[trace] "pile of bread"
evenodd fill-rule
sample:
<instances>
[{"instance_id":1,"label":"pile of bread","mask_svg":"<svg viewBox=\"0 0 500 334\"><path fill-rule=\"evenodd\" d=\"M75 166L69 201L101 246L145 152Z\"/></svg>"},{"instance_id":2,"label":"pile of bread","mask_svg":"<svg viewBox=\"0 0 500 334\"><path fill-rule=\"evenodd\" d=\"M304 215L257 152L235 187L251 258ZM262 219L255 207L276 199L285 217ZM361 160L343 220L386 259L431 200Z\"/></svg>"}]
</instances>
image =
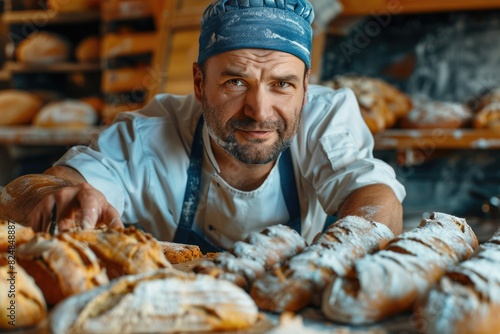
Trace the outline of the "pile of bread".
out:
<instances>
[{"instance_id":1,"label":"pile of bread","mask_svg":"<svg viewBox=\"0 0 500 334\"><path fill-rule=\"evenodd\" d=\"M500 323L495 319L500 307L500 231L480 246L473 231L464 219L442 213L433 213L417 227L396 236L384 225L353 216L338 220L309 244L295 231L284 225L276 225L250 235L227 251L204 257L196 246L183 245L161 242L135 228L116 230L106 229L68 232L53 236L34 232L30 229L10 222L1 224L0 264L1 284L8 284L1 291L9 291L9 273L15 265L16 277L16 318L18 326L36 325L45 319L49 310L58 314L73 314L64 331L70 333L200 332L245 330L257 325L262 316L262 311L279 314L295 313L307 308L315 308L334 324L372 325L406 312L419 332L432 333L499 333ZM193 260L197 261L188 272L178 270L172 264ZM2 310L6 310L12 300L4 292L0 298ZM9 234L15 234L15 258L9 246ZM2 317L0 328L8 328L9 317Z\"/></svg>"},{"instance_id":2,"label":"pile of bread","mask_svg":"<svg viewBox=\"0 0 500 334\"><path fill-rule=\"evenodd\" d=\"M358 75L339 75L322 83L335 89L350 88L355 94L363 117L372 133L377 133L387 128L420 129L447 128L452 129L464 128L489 129L500 129L500 88L493 89L476 97L473 101L463 102L434 100L426 96L417 95L411 96L382 79Z\"/></svg>"}]
</instances>

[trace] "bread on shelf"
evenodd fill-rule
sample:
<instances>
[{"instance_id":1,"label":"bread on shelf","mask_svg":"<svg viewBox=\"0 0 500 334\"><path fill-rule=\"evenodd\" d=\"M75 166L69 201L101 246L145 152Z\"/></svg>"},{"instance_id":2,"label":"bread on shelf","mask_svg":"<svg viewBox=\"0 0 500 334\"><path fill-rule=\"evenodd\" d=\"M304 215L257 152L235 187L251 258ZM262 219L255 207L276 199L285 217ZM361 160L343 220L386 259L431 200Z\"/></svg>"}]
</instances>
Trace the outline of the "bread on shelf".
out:
<instances>
[{"instance_id":1,"label":"bread on shelf","mask_svg":"<svg viewBox=\"0 0 500 334\"><path fill-rule=\"evenodd\" d=\"M36 95L28 91L17 89L8 89L0 91L0 105L2 106L2 110L0 114L0 125L25 125L30 124L43 105L43 100Z\"/></svg>"},{"instance_id":2,"label":"bread on shelf","mask_svg":"<svg viewBox=\"0 0 500 334\"><path fill-rule=\"evenodd\" d=\"M18 44L15 52L17 60L24 63L37 64L51 64L68 61L71 57L72 50L72 46L68 39L58 33L40 30L34 32L29 35Z\"/></svg>"}]
</instances>

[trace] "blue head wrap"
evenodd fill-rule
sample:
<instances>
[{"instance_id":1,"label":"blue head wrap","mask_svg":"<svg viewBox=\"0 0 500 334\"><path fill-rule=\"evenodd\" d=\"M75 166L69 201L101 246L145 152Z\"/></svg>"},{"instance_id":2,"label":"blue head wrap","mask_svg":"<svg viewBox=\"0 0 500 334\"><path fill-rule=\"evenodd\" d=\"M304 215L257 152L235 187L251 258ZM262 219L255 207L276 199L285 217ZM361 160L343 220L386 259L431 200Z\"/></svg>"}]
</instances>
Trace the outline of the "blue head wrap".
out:
<instances>
[{"instance_id":1,"label":"blue head wrap","mask_svg":"<svg viewBox=\"0 0 500 334\"><path fill-rule=\"evenodd\" d=\"M314 16L312 5L306 0L216 0L207 7L202 17L199 44L199 51L198 62L201 63L210 57L220 53L237 49L250 48L268 49L286 52L294 55L303 60L307 68L311 66L310 62L312 43L312 23Z\"/></svg>"}]
</instances>

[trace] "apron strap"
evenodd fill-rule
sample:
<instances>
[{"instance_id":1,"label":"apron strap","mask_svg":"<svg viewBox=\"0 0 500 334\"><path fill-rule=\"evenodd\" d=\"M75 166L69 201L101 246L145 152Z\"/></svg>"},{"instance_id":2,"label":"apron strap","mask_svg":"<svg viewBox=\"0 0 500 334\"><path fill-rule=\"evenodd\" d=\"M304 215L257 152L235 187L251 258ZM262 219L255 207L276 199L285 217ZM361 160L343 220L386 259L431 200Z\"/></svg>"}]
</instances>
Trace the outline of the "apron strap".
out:
<instances>
[{"instance_id":1,"label":"apron strap","mask_svg":"<svg viewBox=\"0 0 500 334\"><path fill-rule=\"evenodd\" d=\"M192 227L200 195L201 174L202 168L203 146L203 138L202 134L203 122L203 116L201 116L198 122L195 132L191 148L190 162L187 173L187 182L181 214L180 220L174 237L174 242L181 243L190 243L189 237L192 230Z\"/></svg>"},{"instance_id":2,"label":"apron strap","mask_svg":"<svg viewBox=\"0 0 500 334\"><path fill-rule=\"evenodd\" d=\"M280 177L281 187L284 198L288 211L290 218L290 220L287 225L301 234L301 226L300 207L297 190L292 161L291 156L290 148L288 147L282 154L279 161L278 165L280 173Z\"/></svg>"}]
</instances>

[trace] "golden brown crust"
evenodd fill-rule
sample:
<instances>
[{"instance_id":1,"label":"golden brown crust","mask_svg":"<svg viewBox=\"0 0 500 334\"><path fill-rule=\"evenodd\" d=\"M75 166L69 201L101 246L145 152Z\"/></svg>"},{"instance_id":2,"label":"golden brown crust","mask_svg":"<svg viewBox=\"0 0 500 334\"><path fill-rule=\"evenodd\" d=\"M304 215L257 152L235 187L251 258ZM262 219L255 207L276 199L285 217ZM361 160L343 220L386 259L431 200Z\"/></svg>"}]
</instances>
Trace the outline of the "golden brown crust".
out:
<instances>
[{"instance_id":1,"label":"golden brown crust","mask_svg":"<svg viewBox=\"0 0 500 334\"><path fill-rule=\"evenodd\" d=\"M376 133L394 126L399 118L407 114L412 106L411 100L407 95L397 88L382 79L364 76L350 75L338 75L332 80L324 83L325 85L333 87L334 89L349 88L353 91L359 104L362 116L372 133Z\"/></svg>"},{"instance_id":2,"label":"golden brown crust","mask_svg":"<svg viewBox=\"0 0 500 334\"><path fill-rule=\"evenodd\" d=\"M63 62L69 60L71 52L71 46L68 40L60 34L46 31L35 31L29 35L19 43L16 49L16 59L21 62L43 64L48 64L58 62Z\"/></svg>"},{"instance_id":3,"label":"golden brown crust","mask_svg":"<svg viewBox=\"0 0 500 334\"><path fill-rule=\"evenodd\" d=\"M11 249L20 245L27 242L35 236L35 232L31 227L27 227L17 223L11 222L4 220L0 220L0 253L7 252Z\"/></svg>"},{"instance_id":4,"label":"golden brown crust","mask_svg":"<svg viewBox=\"0 0 500 334\"><path fill-rule=\"evenodd\" d=\"M142 273L172 266L166 258L159 242L149 234L141 231L132 226L121 230L108 228L91 230L83 230L70 232L66 233L72 238L86 244L97 256L104 267L110 280L123 275Z\"/></svg>"},{"instance_id":5,"label":"golden brown crust","mask_svg":"<svg viewBox=\"0 0 500 334\"><path fill-rule=\"evenodd\" d=\"M171 264L177 264L198 259L204 257L199 246L195 245L182 244L178 243L162 241L158 241L162 249L163 253L167 259Z\"/></svg>"},{"instance_id":6,"label":"golden brown crust","mask_svg":"<svg viewBox=\"0 0 500 334\"><path fill-rule=\"evenodd\" d=\"M43 105L42 99L35 95L26 91L11 89L7 89L0 92L0 104L2 107L2 111L0 115L0 125L19 125L30 124L37 113Z\"/></svg>"},{"instance_id":7,"label":"golden brown crust","mask_svg":"<svg viewBox=\"0 0 500 334\"><path fill-rule=\"evenodd\" d=\"M67 234L62 234L56 237L40 233L28 242L18 247L17 252L17 258L20 265L34 278L37 285L41 288L48 305L55 305L63 299L71 295L83 292L109 282L105 272L101 267L95 254L83 243L72 238Z\"/></svg>"},{"instance_id":8,"label":"golden brown crust","mask_svg":"<svg viewBox=\"0 0 500 334\"><path fill-rule=\"evenodd\" d=\"M47 306L43 295L40 289L36 284L33 278L29 276L23 268L17 264L13 256L2 252L0 255L0 303L1 310L0 325L0 329L16 329L35 325L42 321L47 315Z\"/></svg>"}]
</instances>

